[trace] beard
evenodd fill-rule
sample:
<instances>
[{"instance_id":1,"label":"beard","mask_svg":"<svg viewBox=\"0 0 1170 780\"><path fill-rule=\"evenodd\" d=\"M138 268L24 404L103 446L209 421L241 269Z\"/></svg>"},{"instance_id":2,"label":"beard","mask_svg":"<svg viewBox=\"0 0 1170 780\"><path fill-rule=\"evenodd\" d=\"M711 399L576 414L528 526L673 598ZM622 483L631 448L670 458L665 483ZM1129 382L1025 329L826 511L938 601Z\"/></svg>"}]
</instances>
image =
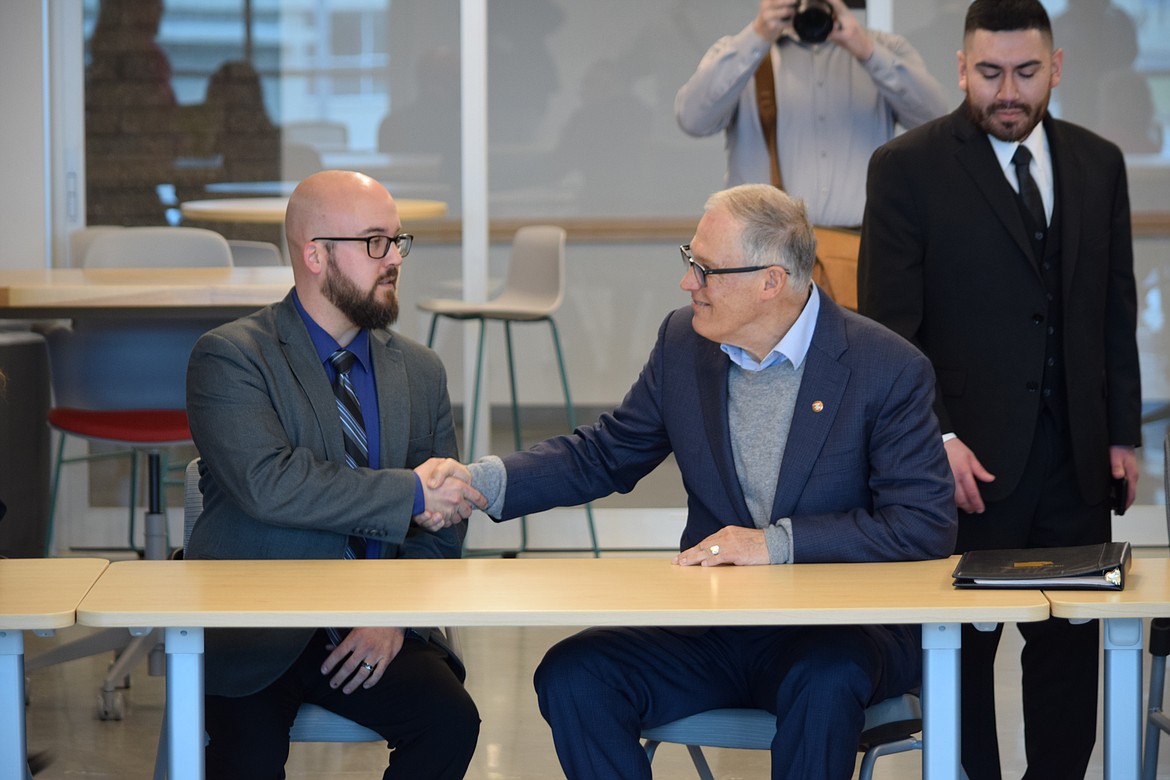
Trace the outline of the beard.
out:
<instances>
[{"instance_id":1,"label":"beard","mask_svg":"<svg viewBox=\"0 0 1170 780\"><path fill-rule=\"evenodd\" d=\"M399 311L396 289L387 289L384 301L379 298L378 284L384 281L397 282L399 268L391 267L375 282L375 286L367 292L363 293L354 282L340 271L330 250L327 258L328 272L322 287L322 294L357 327L364 329L377 329L386 328L396 322Z\"/></svg>"},{"instance_id":2,"label":"beard","mask_svg":"<svg viewBox=\"0 0 1170 780\"><path fill-rule=\"evenodd\" d=\"M997 101L982 107L973 105L969 95L963 105L969 119L984 132L1002 141L1017 142L1025 139L1042 120L1046 112L1049 100L1046 96L1041 104L1030 104L1020 101ZM1020 110L1023 114L1022 119L1006 122L996 117L996 112L1008 108Z\"/></svg>"}]
</instances>

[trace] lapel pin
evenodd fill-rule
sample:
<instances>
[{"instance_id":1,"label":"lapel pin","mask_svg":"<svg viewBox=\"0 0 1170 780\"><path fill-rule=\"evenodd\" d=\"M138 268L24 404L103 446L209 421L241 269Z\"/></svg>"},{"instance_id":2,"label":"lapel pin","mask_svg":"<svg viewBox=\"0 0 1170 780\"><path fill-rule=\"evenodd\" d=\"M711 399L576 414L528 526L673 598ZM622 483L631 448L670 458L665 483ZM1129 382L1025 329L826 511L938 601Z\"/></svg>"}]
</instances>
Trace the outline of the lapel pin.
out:
<instances>
[{"instance_id":1,"label":"lapel pin","mask_svg":"<svg viewBox=\"0 0 1170 780\"><path fill-rule=\"evenodd\" d=\"M812 407L813 412L818 413L822 411L825 405L820 401L818 400L813 402Z\"/></svg>"}]
</instances>

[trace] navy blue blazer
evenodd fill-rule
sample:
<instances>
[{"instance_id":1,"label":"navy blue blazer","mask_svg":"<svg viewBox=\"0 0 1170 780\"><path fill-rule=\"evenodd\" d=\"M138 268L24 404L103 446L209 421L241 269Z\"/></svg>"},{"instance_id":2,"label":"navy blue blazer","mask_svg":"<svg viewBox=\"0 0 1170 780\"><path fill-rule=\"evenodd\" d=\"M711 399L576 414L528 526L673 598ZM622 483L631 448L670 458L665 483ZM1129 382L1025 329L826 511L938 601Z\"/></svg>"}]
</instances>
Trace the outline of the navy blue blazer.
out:
<instances>
[{"instance_id":1,"label":"navy blue blazer","mask_svg":"<svg viewBox=\"0 0 1170 780\"><path fill-rule=\"evenodd\" d=\"M951 554L957 525L952 477L933 410L934 378L930 363L918 350L884 327L839 307L823 295L779 475L772 519L791 518L795 562L837 562L928 559ZM731 362L717 344L694 333L689 306L667 315L649 360L620 406L594 424L505 457L507 488L501 520L626 492L673 452L687 493L688 514L679 549L689 548L726 525L754 526L735 472L728 420L728 374Z\"/></svg>"}]
</instances>

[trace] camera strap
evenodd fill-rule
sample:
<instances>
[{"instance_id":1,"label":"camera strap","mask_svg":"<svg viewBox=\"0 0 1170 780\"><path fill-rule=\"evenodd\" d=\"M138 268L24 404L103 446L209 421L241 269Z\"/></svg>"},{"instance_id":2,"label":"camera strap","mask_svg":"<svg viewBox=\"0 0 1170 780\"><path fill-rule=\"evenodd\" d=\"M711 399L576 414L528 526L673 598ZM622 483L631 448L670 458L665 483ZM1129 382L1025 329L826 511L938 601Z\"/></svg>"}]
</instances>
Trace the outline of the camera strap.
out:
<instances>
[{"instance_id":1,"label":"camera strap","mask_svg":"<svg viewBox=\"0 0 1170 780\"><path fill-rule=\"evenodd\" d=\"M857 231L816 226L817 254L813 270L813 279L821 290L837 303L852 310L857 311L857 296L856 273L859 244L859 235ZM784 189L779 165L777 137L777 106L771 53L770 49L755 72L756 94L760 118L771 164L771 183L779 189Z\"/></svg>"},{"instance_id":2,"label":"camera strap","mask_svg":"<svg viewBox=\"0 0 1170 780\"><path fill-rule=\"evenodd\" d=\"M772 62L771 47L755 72L755 87L761 125L771 164L771 182L773 186L783 190L783 183L780 171L777 141L777 106L774 76Z\"/></svg>"}]
</instances>

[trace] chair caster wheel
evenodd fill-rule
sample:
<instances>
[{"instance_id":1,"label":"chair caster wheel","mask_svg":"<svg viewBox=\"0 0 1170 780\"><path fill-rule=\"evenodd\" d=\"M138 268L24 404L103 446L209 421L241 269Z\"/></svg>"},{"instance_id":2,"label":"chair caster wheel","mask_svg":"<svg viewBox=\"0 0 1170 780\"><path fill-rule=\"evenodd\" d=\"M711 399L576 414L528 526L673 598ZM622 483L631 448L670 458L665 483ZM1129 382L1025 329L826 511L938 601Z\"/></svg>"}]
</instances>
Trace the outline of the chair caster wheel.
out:
<instances>
[{"instance_id":1,"label":"chair caster wheel","mask_svg":"<svg viewBox=\"0 0 1170 780\"><path fill-rule=\"evenodd\" d=\"M98 712L99 718L104 721L114 720L119 721L123 720L125 711L125 696L120 692L116 691L106 692L99 693Z\"/></svg>"}]
</instances>

